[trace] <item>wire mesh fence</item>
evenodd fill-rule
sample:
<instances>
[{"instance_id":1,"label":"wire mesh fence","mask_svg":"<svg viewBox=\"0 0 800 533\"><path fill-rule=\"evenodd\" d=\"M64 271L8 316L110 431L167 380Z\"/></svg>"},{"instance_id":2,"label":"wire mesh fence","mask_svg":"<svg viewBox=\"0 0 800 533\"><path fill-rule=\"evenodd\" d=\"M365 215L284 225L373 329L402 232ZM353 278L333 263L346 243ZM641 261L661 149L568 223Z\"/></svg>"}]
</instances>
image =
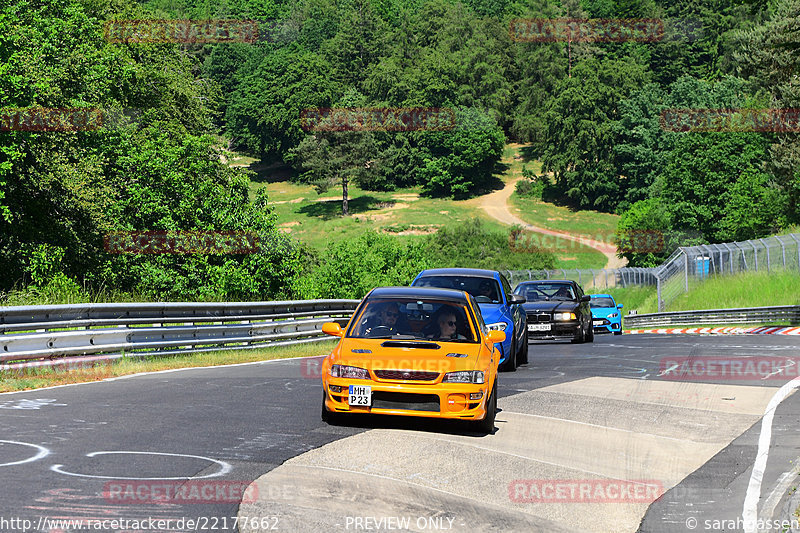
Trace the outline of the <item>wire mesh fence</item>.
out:
<instances>
[{"instance_id":1,"label":"wire mesh fence","mask_svg":"<svg viewBox=\"0 0 800 533\"><path fill-rule=\"evenodd\" d=\"M523 281L542 279L568 279L577 281L586 289L608 289L634 286L655 285L657 289L659 312L664 311L666 306L681 294L688 292L692 284L712 276L727 275L745 272L766 272L792 270L800 271L800 235L796 233L740 242L680 247L660 266L651 268L585 269L524 270L506 272L511 282L517 284Z\"/></svg>"}]
</instances>

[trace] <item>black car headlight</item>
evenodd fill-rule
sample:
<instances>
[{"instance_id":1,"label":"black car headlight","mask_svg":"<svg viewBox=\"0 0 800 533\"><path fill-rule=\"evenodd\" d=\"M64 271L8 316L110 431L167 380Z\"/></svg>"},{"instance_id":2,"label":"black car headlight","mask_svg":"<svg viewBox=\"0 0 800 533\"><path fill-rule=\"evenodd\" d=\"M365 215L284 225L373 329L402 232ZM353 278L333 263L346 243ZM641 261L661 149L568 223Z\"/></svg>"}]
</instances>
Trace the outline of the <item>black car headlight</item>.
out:
<instances>
[{"instance_id":1,"label":"black car headlight","mask_svg":"<svg viewBox=\"0 0 800 533\"><path fill-rule=\"evenodd\" d=\"M564 321L571 320L576 320L577 318L575 313L571 312L565 312L561 313L554 313L554 320L560 320Z\"/></svg>"}]
</instances>

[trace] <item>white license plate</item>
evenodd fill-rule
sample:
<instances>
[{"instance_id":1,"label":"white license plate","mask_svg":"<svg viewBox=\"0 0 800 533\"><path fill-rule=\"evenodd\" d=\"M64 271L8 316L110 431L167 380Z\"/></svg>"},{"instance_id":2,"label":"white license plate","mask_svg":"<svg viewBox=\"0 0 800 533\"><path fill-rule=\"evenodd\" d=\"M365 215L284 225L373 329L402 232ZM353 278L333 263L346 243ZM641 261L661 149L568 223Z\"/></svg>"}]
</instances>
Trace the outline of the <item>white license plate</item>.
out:
<instances>
[{"instance_id":1,"label":"white license plate","mask_svg":"<svg viewBox=\"0 0 800 533\"><path fill-rule=\"evenodd\" d=\"M349 387L349 399L348 401L350 406L371 406L371 386L351 385Z\"/></svg>"},{"instance_id":2,"label":"white license plate","mask_svg":"<svg viewBox=\"0 0 800 533\"><path fill-rule=\"evenodd\" d=\"M551 324L528 324L528 331L550 331L551 329Z\"/></svg>"},{"instance_id":3,"label":"white license plate","mask_svg":"<svg viewBox=\"0 0 800 533\"><path fill-rule=\"evenodd\" d=\"M593 323L593 325L598 326L603 324L603 320L594 320Z\"/></svg>"}]
</instances>

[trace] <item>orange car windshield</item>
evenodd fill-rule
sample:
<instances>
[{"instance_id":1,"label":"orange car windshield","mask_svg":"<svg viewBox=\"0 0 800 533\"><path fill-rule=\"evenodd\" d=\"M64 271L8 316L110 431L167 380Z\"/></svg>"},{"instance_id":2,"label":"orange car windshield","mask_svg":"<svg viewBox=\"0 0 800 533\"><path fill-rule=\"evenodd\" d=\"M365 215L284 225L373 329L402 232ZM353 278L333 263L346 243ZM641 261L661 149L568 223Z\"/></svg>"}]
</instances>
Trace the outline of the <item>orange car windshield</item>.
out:
<instances>
[{"instance_id":1,"label":"orange car windshield","mask_svg":"<svg viewBox=\"0 0 800 533\"><path fill-rule=\"evenodd\" d=\"M347 336L351 338L379 338L405 340L426 340L456 342L477 342L474 334L476 330L465 305L456 302L432 300L408 299L375 299L367 302L351 328Z\"/></svg>"}]
</instances>

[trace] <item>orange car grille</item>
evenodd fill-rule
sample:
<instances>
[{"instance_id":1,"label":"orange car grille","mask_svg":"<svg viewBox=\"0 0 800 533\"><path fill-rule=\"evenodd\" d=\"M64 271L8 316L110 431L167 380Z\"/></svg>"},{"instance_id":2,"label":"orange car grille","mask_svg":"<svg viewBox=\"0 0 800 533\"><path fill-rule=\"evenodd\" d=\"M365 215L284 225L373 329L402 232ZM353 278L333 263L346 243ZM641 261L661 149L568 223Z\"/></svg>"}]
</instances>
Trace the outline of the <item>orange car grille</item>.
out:
<instances>
[{"instance_id":1,"label":"orange car grille","mask_svg":"<svg viewBox=\"0 0 800 533\"><path fill-rule=\"evenodd\" d=\"M437 379L439 375L439 372L403 370L375 370L374 373L379 379L396 380L428 381L433 381Z\"/></svg>"}]
</instances>

